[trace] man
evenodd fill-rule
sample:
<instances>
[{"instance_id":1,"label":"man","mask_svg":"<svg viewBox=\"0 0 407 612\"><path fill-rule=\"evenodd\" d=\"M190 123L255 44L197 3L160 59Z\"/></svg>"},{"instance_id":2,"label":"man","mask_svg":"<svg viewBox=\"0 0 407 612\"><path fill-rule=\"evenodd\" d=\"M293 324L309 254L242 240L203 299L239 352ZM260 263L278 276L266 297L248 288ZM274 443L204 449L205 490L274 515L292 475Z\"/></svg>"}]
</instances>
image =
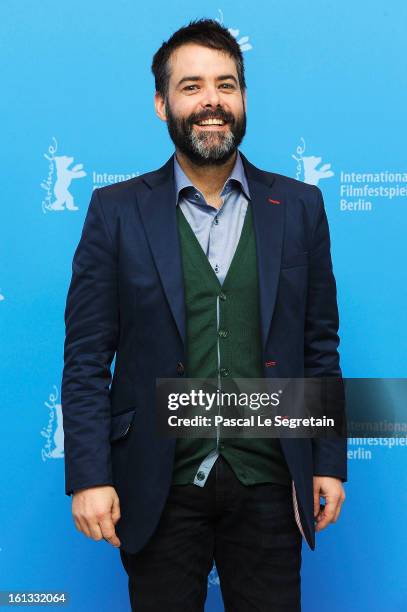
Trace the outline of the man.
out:
<instances>
[{"instance_id":1,"label":"man","mask_svg":"<svg viewBox=\"0 0 407 612\"><path fill-rule=\"evenodd\" d=\"M341 376L338 352L338 315L327 220L320 189L255 167L238 149L246 130L246 90L242 53L236 40L216 21L200 20L178 30L155 54L152 67L156 82L155 111L166 124L176 151L159 170L94 191L73 263L73 273L67 299L65 354L62 393L65 438L66 494L73 494L72 510L77 529L95 540L104 539L120 549L121 559L128 574L131 605L135 611L203 611L208 574L215 560L227 612L300 611L300 572L302 536L314 550L316 532L337 520L345 496L342 484L346 479L346 440L300 439L169 439L158 435L155 426L155 386L157 378L198 377L312 377ZM109 366L117 355L113 379Z\"/></svg>"}]
</instances>

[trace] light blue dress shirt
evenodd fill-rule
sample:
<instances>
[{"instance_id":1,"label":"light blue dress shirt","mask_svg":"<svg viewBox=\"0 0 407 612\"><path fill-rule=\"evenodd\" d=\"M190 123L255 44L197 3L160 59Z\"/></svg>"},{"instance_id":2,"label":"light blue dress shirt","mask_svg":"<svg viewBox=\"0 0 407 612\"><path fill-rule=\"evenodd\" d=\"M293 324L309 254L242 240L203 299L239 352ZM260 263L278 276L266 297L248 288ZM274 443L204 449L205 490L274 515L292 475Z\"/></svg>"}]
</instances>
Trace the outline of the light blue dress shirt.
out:
<instances>
[{"instance_id":1,"label":"light blue dress shirt","mask_svg":"<svg viewBox=\"0 0 407 612\"><path fill-rule=\"evenodd\" d=\"M219 209L207 203L202 193L191 182L182 169L174 154L174 173L176 192L176 201L188 221L219 280L222 285L230 265L239 240L250 196L247 181L239 152L238 150L236 160L232 171L225 183L221 192L222 204Z\"/></svg>"},{"instance_id":2,"label":"light blue dress shirt","mask_svg":"<svg viewBox=\"0 0 407 612\"><path fill-rule=\"evenodd\" d=\"M220 195L222 203L219 209L207 203L203 195L192 183L182 169L174 154L174 173L176 196L175 204L180 206L183 213L189 223L221 284L223 283L238 244L250 196L247 179L239 151L237 151L236 159L232 172L225 182ZM193 483L199 486L203 487L214 464L219 454L219 433L218 431L216 448L207 455L198 468ZM219 298L217 298L218 328L219 326ZM220 354L218 346L218 371L220 366Z\"/></svg>"}]
</instances>

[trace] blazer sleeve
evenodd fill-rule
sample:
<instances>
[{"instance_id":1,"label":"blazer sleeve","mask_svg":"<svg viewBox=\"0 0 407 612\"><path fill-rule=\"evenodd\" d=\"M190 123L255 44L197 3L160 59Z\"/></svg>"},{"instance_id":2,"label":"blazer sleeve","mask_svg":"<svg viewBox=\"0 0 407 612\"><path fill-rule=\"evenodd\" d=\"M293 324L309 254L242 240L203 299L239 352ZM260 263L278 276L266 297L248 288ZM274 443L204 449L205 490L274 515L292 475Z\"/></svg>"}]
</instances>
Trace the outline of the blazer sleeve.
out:
<instances>
[{"instance_id":1,"label":"blazer sleeve","mask_svg":"<svg viewBox=\"0 0 407 612\"><path fill-rule=\"evenodd\" d=\"M317 205L311 238L309 257L309 278L305 326L304 349L304 355L305 377L325 377L329 376L342 377L339 361L338 345L340 341L338 335L339 321L336 284L333 272L330 248L330 233L322 193L319 188L315 187L317 194ZM312 438L314 475L331 476L347 482L347 437L332 439Z\"/></svg>"},{"instance_id":2,"label":"blazer sleeve","mask_svg":"<svg viewBox=\"0 0 407 612\"><path fill-rule=\"evenodd\" d=\"M119 321L117 270L116 254L103 211L100 190L96 189L92 194L79 243L74 254L72 266L72 275L68 291L64 318L65 322L64 361L61 390L64 436L65 460L65 491L68 496L76 489L100 485L112 485L109 438L111 417L109 390L111 379L111 365L118 343Z\"/></svg>"}]
</instances>

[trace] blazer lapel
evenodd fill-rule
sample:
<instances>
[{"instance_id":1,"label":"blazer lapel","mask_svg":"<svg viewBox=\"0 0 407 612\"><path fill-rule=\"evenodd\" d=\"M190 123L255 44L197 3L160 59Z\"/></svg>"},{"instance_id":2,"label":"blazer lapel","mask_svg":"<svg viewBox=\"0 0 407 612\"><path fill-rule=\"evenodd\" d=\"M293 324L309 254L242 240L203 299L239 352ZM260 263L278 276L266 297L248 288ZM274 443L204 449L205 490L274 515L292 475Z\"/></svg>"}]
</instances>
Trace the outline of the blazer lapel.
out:
<instances>
[{"instance_id":1,"label":"blazer lapel","mask_svg":"<svg viewBox=\"0 0 407 612\"><path fill-rule=\"evenodd\" d=\"M249 185L256 241L259 282L259 292L263 350L265 349L276 299L279 278L284 232L284 197L279 191L276 183L274 174L262 171L248 161L246 157L240 152Z\"/></svg>"},{"instance_id":2,"label":"blazer lapel","mask_svg":"<svg viewBox=\"0 0 407 612\"><path fill-rule=\"evenodd\" d=\"M149 196L138 201L139 209L153 256L170 308L183 343L186 343L186 318L184 296L184 288L182 264L176 215L175 190L175 184L173 174L173 154L168 161L159 170L147 174L143 179L150 189Z\"/></svg>"},{"instance_id":3,"label":"blazer lapel","mask_svg":"<svg viewBox=\"0 0 407 612\"><path fill-rule=\"evenodd\" d=\"M175 195L175 186L173 168L173 154L159 170L146 174L143 180L150 190L148 196L138 201L139 209L157 268L171 310L184 345L186 341L186 314L185 310L183 272L176 214ZM242 159L248 181L251 199L257 252L259 280L259 292L263 350L265 349L276 299L281 260L284 230L284 196L280 194L275 184L275 175L261 170L249 162L245 156L239 151Z\"/></svg>"}]
</instances>

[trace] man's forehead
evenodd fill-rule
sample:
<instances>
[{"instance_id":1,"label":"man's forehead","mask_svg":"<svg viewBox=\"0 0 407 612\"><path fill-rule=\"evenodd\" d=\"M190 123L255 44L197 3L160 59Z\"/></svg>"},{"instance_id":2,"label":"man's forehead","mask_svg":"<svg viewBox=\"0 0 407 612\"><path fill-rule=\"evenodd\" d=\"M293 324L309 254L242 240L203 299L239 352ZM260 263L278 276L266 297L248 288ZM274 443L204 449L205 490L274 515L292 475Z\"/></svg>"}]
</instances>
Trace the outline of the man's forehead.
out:
<instances>
[{"instance_id":1,"label":"man's forehead","mask_svg":"<svg viewBox=\"0 0 407 612\"><path fill-rule=\"evenodd\" d=\"M177 81L186 75L190 75L206 77L215 77L225 74L232 74L237 77L237 72L234 60L226 51L209 48L199 45L188 43L174 50L170 57L170 64L171 78Z\"/></svg>"}]
</instances>

